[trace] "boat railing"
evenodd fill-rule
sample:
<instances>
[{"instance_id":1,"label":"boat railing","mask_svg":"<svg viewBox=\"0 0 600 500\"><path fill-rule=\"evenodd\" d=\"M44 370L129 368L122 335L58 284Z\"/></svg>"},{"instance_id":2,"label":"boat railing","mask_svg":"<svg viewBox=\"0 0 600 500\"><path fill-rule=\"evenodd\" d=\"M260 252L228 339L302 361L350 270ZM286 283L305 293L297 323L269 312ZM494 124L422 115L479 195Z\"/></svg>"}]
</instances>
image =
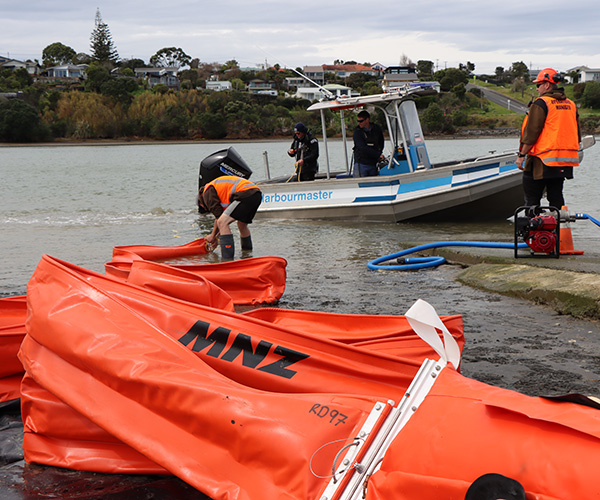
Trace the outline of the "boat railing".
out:
<instances>
[{"instance_id":1,"label":"boat railing","mask_svg":"<svg viewBox=\"0 0 600 500\"><path fill-rule=\"evenodd\" d=\"M488 159L496 157L499 157L511 155L516 155L518 151L514 150L507 150L500 152L496 152L494 149L493 151L489 151L488 154L483 155L475 158L473 161L476 161ZM470 160L464 160L467 161L472 161Z\"/></svg>"}]
</instances>

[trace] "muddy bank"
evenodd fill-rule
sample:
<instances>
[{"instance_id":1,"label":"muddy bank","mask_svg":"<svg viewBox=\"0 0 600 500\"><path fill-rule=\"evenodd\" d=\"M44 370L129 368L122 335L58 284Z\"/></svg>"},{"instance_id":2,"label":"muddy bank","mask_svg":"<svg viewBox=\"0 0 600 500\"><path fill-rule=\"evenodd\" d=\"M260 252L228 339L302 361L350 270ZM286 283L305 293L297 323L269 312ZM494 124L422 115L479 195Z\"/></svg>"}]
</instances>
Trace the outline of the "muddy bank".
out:
<instances>
[{"instance_id":1,"label":"muddy bank","mask_svg":"<svg viewBox=\"0 0 600 500\"><path fill-rule=\"evenodd\" d=\"M391 232L405 240L411 226L395 227L372 225L366 235L363 227L349 225L342 227L323 223L285 228L286 239L271 239L272 251L288 259L288 283L279 307L348 313L389 314L404 314L419 297L431 303L439 314L462 314L466 343L463 356L462 373L477 380L531 395L557 395L579 393L600 397L600 321L591 319L579 319L559 313L549 306L474 287L458 281L467 264L462 263L446 264L437 268L414 271L370 271L365 264L375 256L390 254ZM306 226L310 226L311 238L306 238ZM481 239L477 233L467 239ZM257 240L268 239L266 234Z\"/></svg>"}]
</instances>

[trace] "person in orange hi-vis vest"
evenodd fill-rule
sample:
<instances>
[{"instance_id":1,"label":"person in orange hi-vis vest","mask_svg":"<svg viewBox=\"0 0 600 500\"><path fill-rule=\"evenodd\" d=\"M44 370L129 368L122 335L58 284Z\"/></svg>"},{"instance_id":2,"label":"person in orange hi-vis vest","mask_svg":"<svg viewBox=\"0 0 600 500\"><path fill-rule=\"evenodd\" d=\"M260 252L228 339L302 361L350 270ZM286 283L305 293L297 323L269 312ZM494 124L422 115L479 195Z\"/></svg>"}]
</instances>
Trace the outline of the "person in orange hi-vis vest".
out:
<instances>
[{"instance_id":1,"label":"person in orange hi-vis vest","mask_svg":"<svg viewBox=\"0 0 600 500\"><path fill-rule=\"evenodd\" d=\"M233 236L229 225L236 220L240 233L242 250L252 250L251 234L248 226L252 221L262 201L262 193L256 185L247 179L235 176L221 176L200 188L198 195L198 205L201 212L211 212L216 218L212 232L204 238L210 245L219 240L222 258L227 261L234 258L235 249Z\"/></svg>"},{"instance_id":2,"label":"person in orange hi-vis vest","mask_svg":"<svg viewBox=\"0 0 600 500\"><path fill-rule=\"evenodd\" d=\"M549 205L560 209L565 203L563 195L563 180L573 178L573 167L579 165L579 144L581 137L578 114L575 103L566 97L564 90L557 85L562 79L555 69L547 68L539 72L535 81L539 97L532 103L523 123L517 162L517 167L523 171L523 187L526 206L539 206L545 189Z\"/></svg>"}]
</instances>

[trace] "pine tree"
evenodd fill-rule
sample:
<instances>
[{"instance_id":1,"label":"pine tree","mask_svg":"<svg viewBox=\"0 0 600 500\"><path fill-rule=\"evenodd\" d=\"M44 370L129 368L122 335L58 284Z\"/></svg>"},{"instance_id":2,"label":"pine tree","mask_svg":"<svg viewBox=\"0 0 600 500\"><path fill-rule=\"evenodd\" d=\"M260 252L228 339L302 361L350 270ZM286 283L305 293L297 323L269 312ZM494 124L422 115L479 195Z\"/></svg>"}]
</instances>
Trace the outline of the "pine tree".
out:
<instances>
[{"instance_id":1,"label":"pine tree","mask_svg":"<svg viewBox=\"0 0 600 500\"><path fill-rule=\"evenodd\" d=\"M101 62L115 64L119 58L118 54L113 42L108 25L103 22L100 13L99 8L97 8L95 19L95 27L91 34L91 54L92 60Z\"/></svg>"}]
</instances>

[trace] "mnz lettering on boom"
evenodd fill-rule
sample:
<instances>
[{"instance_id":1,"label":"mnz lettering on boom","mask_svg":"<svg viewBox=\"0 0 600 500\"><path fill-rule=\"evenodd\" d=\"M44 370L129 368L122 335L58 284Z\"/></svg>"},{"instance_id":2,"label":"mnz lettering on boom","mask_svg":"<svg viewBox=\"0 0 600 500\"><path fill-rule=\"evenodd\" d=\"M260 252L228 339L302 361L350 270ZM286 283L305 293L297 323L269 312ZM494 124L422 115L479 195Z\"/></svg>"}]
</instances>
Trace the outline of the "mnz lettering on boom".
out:
<instances>
[{"instance_id":1,"label":"mnz lettering on boom","mask_svg":"<svg viewBox=\"0 0 600 500\"><path fill-rule=\"evenodd\" d=\"M187 347L193 342L191 349L195 352L200 352L208 348L206 355L229 362L235 362L241 356L242 366L285 378L291 379L297 372L288 368L310 356L280 345L275 346L271 343L263 340L257 342L253 340L251 336L243 333L232 334L231 330L218 326L214 328L210 334L211 326L208 322L198 320L178 341Z\"/></svg>"}]
</instances>

